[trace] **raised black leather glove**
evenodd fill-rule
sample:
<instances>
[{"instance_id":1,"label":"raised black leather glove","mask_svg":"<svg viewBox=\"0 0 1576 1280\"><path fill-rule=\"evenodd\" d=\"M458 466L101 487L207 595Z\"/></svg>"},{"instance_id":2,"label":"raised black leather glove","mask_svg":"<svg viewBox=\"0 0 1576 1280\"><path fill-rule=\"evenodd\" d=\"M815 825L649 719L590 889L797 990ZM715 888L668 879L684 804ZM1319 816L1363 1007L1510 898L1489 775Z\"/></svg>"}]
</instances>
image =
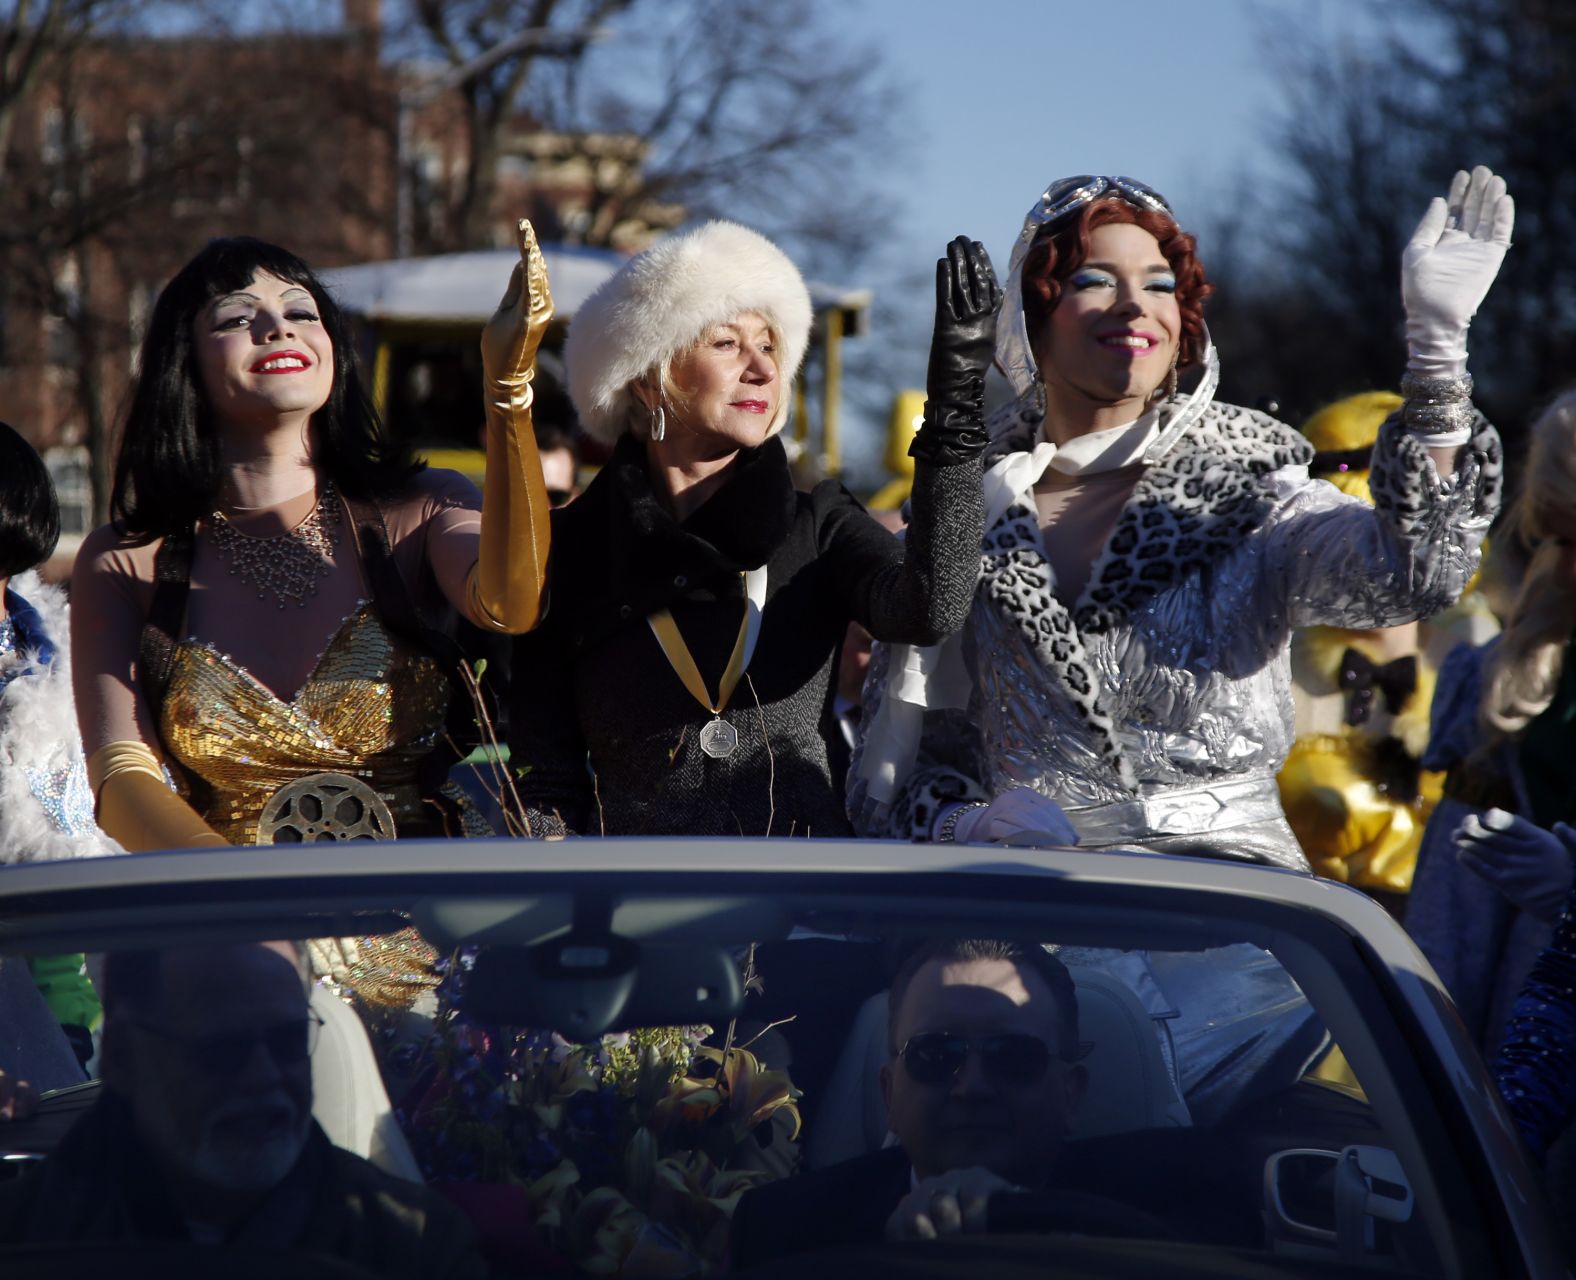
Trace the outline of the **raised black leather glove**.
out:
<instances>
[{"instance_id":1,"label":"raised black leather glove","mask_svg":"<svg viewBox=\"0 0 1576 1280\"><path fill-rule=\"evenodd\" d=\"M934 465L954 465L978 457L989 441L984 425L984 380L994 354L997 315L1003 298L988 255L981 244L960 236L948 245L947 256L937 262L937 308L927 378L927 401L922 425L910 447L910 457Z\"/></svg>"}]
</instances>

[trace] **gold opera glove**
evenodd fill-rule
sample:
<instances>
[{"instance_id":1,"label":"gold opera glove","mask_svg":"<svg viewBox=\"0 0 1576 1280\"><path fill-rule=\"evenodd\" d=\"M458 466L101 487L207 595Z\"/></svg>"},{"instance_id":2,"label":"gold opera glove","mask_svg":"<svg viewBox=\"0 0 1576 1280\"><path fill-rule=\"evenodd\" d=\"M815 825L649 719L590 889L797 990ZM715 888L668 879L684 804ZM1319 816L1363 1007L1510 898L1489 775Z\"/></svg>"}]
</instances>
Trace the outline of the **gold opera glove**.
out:
<instances>
[{"instance_id":1,"label":"gold opera glove","mask_svg":"<svg viewBox=\"0 0 1576 1280\"><path fill-rule=\"evenodd\" d=\"M521 263L516 266L500 306L484 330L482 341L486 427L486 461L479 559L467 578L467 599L471 621L486 630L516 635L534 628L543 618L550 528L548 500L532 423L534 359L554 313L544 259L529 220L518 223Z\"/></svg>"},{"instance_id":2,"label":"gold opera glove","mask_svg":"<svg viewBox=\"0 0 1576 1280\"><path fill-rule=\"evenodd\" d=\"M135 740L121 740L105 744L87 762L89 782L97 801L98 826L130 852L228 844L167 784L156 756L145 743Z\"/></svg>"}]
</instances>

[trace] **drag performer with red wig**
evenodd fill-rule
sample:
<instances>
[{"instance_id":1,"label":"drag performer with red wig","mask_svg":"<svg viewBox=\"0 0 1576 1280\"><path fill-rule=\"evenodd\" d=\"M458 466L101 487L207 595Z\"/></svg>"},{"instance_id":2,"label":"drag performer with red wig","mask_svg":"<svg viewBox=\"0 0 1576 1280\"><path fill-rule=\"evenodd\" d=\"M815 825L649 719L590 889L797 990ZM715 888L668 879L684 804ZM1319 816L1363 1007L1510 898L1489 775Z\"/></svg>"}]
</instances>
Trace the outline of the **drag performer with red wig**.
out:
<instances>
[{"instance_id":1,"label":"drag performer with red wig","mask_svg":"<svg viewBox=\"0 0 1576 1280\"><path fill-rule=\"evenodd\" d=\"M1470 405L1464 336L1508 246L1513 210L1502 181L1480 168L1432 203L1402 256L1409 356L1402 407L1381 427L1370 462L1371 507L1308 474L1313 449L1299 433L1262 413L1213 401L1219 368L1202 319L1209 288L1194 247L1159 194L1132 179L1083 176L1051 184L1028 215L1012 257L995 357L1018 397L989 423L981 577L964 630L941 647L876 647L865 692L871 728L850 772L850 811L861 834L964 843L1016 841L1234 856L1309 870L1281 808L1275 778L1295 735L1288 646L1293 628L1313 624L1375 629L1429 616L1457 600L1478 563L1478 546L1499 505L1502 461L1497 433ZM1254 1091L1288 1086L1317 1058L1340 1073L1323 1026L1272 956L1248 944L1202 953L1101 952L1083 958L1128 982L1149 1009L1177 1091L1196 1123L1212 1123Z\"/></svg>"},{"instance_id":2,"label":"drag performer with red wig","mask_svg":"<svg viewBox=\"0 0 1576 1280\"><path fill-rule=\"evenodd\" d=\"M1298 433L1262 413L1213 401L1219 370L1201 313L1210 289L1190 237L1157 192L1127 178L1080 177L1051 184L1028 215L1012 257L995 357L1018 397L990 421L982 576L965 630L945 646L877 651L866 696L871 731L851 776L851 812L863 833L926 840L997 841L1025 833L1065 834L1064 813L1084 846L1140 844L1175 853L1205 846L1304 870L1308 865L1282 815L1274 779L1294 736L1287 642L1296 626L1385 627L1427 616L1455 602L1478 563L1478 545L1499 505L1502 464L1497 434L1471 406L1464 336L1508 246L1513 210L1502 181L1482 168L1455 176L1448 197L1434 200L1402 256L1409 359L1402 406L1382 427L1371 458L1373 508L1308 475L1311 447Z\"/></svg>"}]
</instances>

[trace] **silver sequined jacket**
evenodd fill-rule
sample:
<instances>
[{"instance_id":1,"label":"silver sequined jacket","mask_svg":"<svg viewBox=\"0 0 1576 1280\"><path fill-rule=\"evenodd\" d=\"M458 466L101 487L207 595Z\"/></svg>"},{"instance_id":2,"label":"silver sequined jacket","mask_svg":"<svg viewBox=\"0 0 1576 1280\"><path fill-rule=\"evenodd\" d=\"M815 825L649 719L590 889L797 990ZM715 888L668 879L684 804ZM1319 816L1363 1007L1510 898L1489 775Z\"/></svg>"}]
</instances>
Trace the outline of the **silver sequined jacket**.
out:
<instances>
[{"instance_id":1,"label":"silver sequined jacket","mask_svg":"<svg viewBox=\"0 0 1576 1280\"><path fill-rule=\"evenodd\" d=\"M1299 433L1262 413L1213 403L1173 448L1144 471L1072 610L1054 595L1032 494L1011 503L984 534L981 579L959 645L967 697L925 700L916 757L874 788L863 745L850 770L849 811L861 835L927 840L939 807L954 800L985 800L1013 787L1031 787L1062 805L1086 846L1139 845L1178 853L1202 845L1299 868L1308 866L1282 814L1274 780L1294 737L1288 638L1301 625L1377 628L1428 616L1456 601L1478 564L1478 548L1501 500L1502 458L1496 431L1479 415L1454 475L1439 480L1425 448L1394 417L1382 427L1371 461L1372 508L1307 474L1312 449ZM884 696L916 701L901 676L910 652L877 645L866 687L865 723L877 732ZM1034 446L1042 415L1031 393L993 419L993 460Z\"/></svg>"}]
</instances>

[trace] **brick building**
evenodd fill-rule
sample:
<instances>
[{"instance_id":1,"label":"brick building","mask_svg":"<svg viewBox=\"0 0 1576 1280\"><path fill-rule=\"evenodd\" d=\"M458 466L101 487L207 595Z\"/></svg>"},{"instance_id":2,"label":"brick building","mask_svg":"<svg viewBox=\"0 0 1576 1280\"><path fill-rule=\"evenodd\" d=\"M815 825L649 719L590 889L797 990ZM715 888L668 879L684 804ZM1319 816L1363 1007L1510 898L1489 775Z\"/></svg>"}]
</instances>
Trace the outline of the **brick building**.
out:
<instances>
[{"instance_id":1,"label":"brick building","mask_svg":"<svg viewBox=\"0 0 1576 1280\"><path fill-rule=\"evenodd\" d=\"M0 200L0 413L44 451L61 493L68 554L105 505L114 424L125 398L145 317L163 282L212 235L246 233L286 245L319 268L396 257L400 221L399 157L403 145L408 183L405 232L418 253L454 234L443 219L467 167L466 120L452 97L408 92L433 78L433 69L386 61L378 0L344 0L342 24L335 30L240 37L113 35L86 42L22 105ZM592 197L592 165L640 165L645 153L640 140L614 137L573 139L541 133L521 118L508 131L489 210L502 244L520 215L538 220L544 238L582 240L588 230L621 248L636 249L683 216L676 206L653 206L611 217ZM401 87L408 102L401 145Z\"/></svg>"}]
</instances>

